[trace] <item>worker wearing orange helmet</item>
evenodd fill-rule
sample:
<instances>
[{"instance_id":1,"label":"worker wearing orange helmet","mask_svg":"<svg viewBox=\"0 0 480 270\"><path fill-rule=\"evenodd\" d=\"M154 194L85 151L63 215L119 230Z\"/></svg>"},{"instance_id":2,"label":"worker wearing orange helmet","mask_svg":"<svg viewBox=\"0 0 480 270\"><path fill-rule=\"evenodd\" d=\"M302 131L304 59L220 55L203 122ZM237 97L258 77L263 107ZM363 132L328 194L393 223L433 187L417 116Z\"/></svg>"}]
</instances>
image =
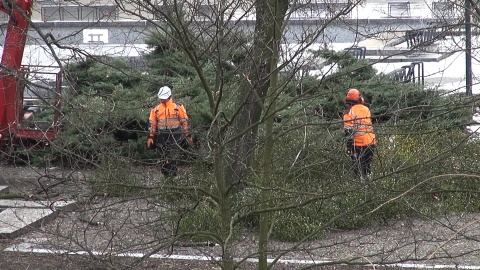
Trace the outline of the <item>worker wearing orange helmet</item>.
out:
<instances>
[{"instance_id":1,"label":"worker wearing orange helmet","mask_svg":"<svg viewBox=\"0 0 480 270\"><path fill-rule=\"evenodd\" d=\"M189 132L188 116L185 108L183 104L177 103L172 100L172 89L168 86L162 86L159 90L157 95L160 101L158 105L151 109L149 120L149 136L147 140L147 148L156 148L160 154L162 160L161 171L164 176L168 177L177 175L177 162L179 155L180 157L181 146L185 140L190 144L194 144L192 138Z\"/></svg>"},{"instance_id":2,"label":"worker wearing orange helmet","mask_svg":"<svg viewBox=\"0 0 480 270\"><path fill-rule=\"evenodd\" d=\"M374 151L376 144L376 136L373 130L373 126L372 122L370 109L364 105L364 100L360 93L357 89L349 89L345 98L345 103L348 107L343 116L344 130L347 138L346 143L346 148L347 154L351 157L353 164L353 170L356 177L362 179L368 176L371 172L371 163L373 159Z\"/></svg>"}]
</instances>

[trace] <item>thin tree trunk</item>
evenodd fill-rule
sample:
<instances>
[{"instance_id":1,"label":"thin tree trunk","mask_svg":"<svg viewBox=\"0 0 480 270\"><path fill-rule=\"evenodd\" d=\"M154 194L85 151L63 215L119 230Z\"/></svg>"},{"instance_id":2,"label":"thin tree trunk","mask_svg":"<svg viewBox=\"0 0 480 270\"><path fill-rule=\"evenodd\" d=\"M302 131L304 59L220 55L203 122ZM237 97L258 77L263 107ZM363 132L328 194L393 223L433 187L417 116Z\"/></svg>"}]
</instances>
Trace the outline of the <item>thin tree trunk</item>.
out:
<instances>
[{"instance_id":1,"label":"thin tree trunk","mask_svg":"<svg viewBox=\"0 0 480 270\"><path fill-rule=\"evenodd\" d=\"M231 241L231 229L230 227L232 215L231 214L232 208L231 199L230 188L231 184L228 179L225 175L224 165L224 155L221 147L215 149L215 156L214 160L215 164L214 168L215 172L216 187L218 196L218 201L220 224L220 231L219 233L223 242L221 243L223 251L222 266L222 270L233 270L234 268L233 253Z\"/></svg>"},{"instance_id":2,"label":"thin tree trunk","mask_svg":"<svg viewBox=\"0 0 480 270\"><path fill-rule=\"evenodd\" d=\"M273 186L273 164L274 142L273 130L276 106L278 71L277 67L279 59L279 46L280 42L282 25L286 10L286 6L281 6L281 1L273 0L273 19L268 32L271 37L271 54L269 60L269 68L272 72L269 76L269 86L267 94L269 98L269 102L267 107L265 125L265 141L262 166L263 170L262 177L264 187L268 187ZM259 242L259 270L268 270L268 250L269 234L272 220L270 212L262 211L260 215ZM268 188L262 189L261 198L262 200L261 209L270 209L271 193Z\"/></svg>"},{"instance_id":3,"label":"thin tree trunk","mask_svg":"<svg viewBox=\"0 0 480 270\"><path fill-rule=\"evenodd\" d=\"M265 146L263 156L263 171L262 176L263 182L263 186L266 187L272 186L272 179L273 169L272 165L273 161L272 158L273 154L274 142L273 131L274 115L272 114L266 118L266 129ZM259 241L259 270L268 270L268 252L269 230L271 223L271 212L261 212L260 216ZM263 189L261 193L261 209L270 209L271 192L267 189ZM276 109L276 101L272 100L271 106L267 113ZM272 78L271 88L272 92L275 89L276 79Z\"/></svg>"}]
</instances>

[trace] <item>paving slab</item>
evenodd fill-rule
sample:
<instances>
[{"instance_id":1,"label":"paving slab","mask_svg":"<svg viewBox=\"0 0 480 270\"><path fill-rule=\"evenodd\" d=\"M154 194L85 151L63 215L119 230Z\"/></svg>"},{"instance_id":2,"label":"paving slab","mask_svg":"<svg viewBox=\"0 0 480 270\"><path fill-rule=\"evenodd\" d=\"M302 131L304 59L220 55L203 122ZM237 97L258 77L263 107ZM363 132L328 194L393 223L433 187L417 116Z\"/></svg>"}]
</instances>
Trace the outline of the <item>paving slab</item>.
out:
<instances>
[{"instance_id":1,"label":"paving slab","mask_svg":"<svg viewBox=\"0 0 480 270\"><path fill-rule=\"evenodd\" d=\"M34 201L14 200L0 199L0 208L36 208L43 209L47 208L56 209L67 211L71 211L76 209L79 207L75 201Z\"/></svg>"},{"instance_id":2,"label":"paving slab","mask_svg":"<svg viewBox=\"0 0 480 270\"><path fill-rule=\"evenodd\" d=\"M49 209L21 208L10 208L0 212L0 238L14 238L29 231L36 227L40 227L43 223L48 222L54 219L56 215L56 212Z\"/></svg>"},{"instance_id":3,"label":"paving slab","mask_svg":"<svg viewBox=\"0 0 480 270\"><path fill-rule=\"evenodd\" d=\"M407 62L438 62L442 60L447 58L453 54L451 53L426 53L417 52L406 55L387 55L383 56L379 55L374 55L366 56L366 59L373 63L384 63Z\"/></svg>"},{"instance_id":4,"label":"paving slab","mask_svg":"<svg viewBox=\"0 0 480 270\"><path fill-rule=\"evenodd\" d=\"M358 44L359 47L363 47L375 49L383 49L386 47L391 47L405 42L406 40L406 36L405 38L406 32L404 31L393 31L391 32L384 32L380 33L375 37L370 38L360 41Z\"/></svg>"},{"instance_id":5,"label":"paving slab","mask_svg":"<svg viewBox=\"0 0 480 270\"><path fill-rule=\"evenodd\" d=\"M8 194L10 190L9 186L6 186L0 185L0 194Z\"/></svg>"}]
</instances>

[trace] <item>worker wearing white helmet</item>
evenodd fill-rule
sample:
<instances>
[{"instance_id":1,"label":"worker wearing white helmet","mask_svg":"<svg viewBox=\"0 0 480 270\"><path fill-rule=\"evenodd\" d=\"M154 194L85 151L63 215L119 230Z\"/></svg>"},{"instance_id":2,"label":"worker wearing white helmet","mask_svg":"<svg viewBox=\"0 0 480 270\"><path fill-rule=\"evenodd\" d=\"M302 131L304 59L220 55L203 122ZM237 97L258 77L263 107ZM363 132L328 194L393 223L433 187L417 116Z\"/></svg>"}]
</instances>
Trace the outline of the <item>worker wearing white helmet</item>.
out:
<instances>
[{"instance_id":1,"label":"worker wearing white helmet","mask_svg":"<svg viewBox=\"0 0 480 270\"><path fill-rule=\"evenodd\" d=\"M171 93L172 95L171 88L167 86L162 86L159 90L157 95L159 99L163 102L166 102L166 100L171 98Z\"/></svg>"},{"instance_id":2,"label":"worker wearing white helmet","mask_svg":"<svg viewBox=\"0 0 480 270\"><path fill-rule=\"evenodd\" d=\"M159 90L157 95L160 101L160 103L151 110L149 118L149 136L147 140L147 148L153 148L154 146L158 149L162 159L162 166L161 170L163 175L167 177L172 176L176 176L177 172L177 165L176 161L181 149L182 142L186 140L189 144L193 144L192 138L189 132L188 116L185 108L183 104L177 103L172 100L172 89L168 86L162 86Z\"/></svg>"}]
</instances>

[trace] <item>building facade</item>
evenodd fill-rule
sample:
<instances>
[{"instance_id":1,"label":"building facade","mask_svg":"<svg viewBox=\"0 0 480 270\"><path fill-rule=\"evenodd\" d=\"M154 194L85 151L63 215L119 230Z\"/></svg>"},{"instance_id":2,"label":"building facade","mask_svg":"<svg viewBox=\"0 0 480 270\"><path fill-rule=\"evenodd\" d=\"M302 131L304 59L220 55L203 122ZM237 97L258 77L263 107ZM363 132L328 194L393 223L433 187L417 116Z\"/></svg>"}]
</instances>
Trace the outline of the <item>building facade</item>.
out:
<instances>
[{"instance_id":1,"label":"building facade","mask_svg":"<svg viewBox=\"0 0 480 270\"><path fill-rule=\"evenodd\" d=\"M290 19L296 20L328 18L341 13L344 18L360 19L389 18L450 18L460 16L462 12L459 6L452 1L440 0L412 0L408 1L388 0L365 0L360 5L350 8L351 3L347 0L300 0L290 7ZM165 11L172 8L172 0L138 0L130 1L98 0L40 0L34 2L32 20L45 22L58 21L104 21L150 19L158 19L160 11ZM192 15L199 19L212 19L217 14L228 14L229 12L245 19L254 19L254 6L246 1L236 1L232 3L242 2L238 4L229 4L225 8L218 6L221 1L215 0L185 0L176 2L181 6L181 11ZM5 14L0 14L0 21L8 18Z\"/></svg>"}]
</instances>

